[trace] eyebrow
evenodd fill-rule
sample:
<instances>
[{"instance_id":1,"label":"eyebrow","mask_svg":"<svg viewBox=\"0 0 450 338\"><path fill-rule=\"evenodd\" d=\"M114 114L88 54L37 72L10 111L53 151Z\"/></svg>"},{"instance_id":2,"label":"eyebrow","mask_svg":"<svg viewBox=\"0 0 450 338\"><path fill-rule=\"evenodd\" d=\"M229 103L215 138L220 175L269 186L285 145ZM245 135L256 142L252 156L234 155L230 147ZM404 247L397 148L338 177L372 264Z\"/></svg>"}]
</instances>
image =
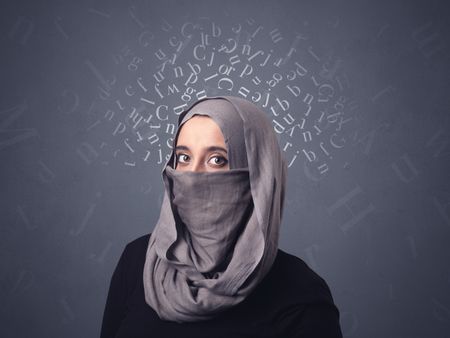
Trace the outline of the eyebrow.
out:
<instances>
[{"instance_id":1,"label":"eyebrow","mask_svg":"<svg viewBox=\"0 0 450 338\"><path fill-rule=\"evenodd\" d=\"M206 148L206 151L222 151L226 153L227 153L227 150L222 147L216 146L211 146ZM180 146L176 146L175 150L185 150L189 151L190 150L189 147L182 145L178 145Z\"/></svg>"}]
</instances>

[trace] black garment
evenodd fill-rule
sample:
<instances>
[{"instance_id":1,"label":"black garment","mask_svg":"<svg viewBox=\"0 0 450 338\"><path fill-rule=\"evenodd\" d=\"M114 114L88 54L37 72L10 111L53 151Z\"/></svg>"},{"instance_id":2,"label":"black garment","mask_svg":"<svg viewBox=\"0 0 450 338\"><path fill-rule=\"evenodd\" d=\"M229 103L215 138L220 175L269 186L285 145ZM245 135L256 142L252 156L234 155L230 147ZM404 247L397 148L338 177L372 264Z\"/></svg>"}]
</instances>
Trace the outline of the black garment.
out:
<instances>
[{"instance_id":1,"label":"black garment","mask_svg":"<svg viewBox=\"0 0 450 338\"><path fill-rule=\"evenodd\" d=\"M101 330L101 338L111 338L168 337L172 338L205 337L230 338L247 337L272 337L287 338L291 337L324 338L337 338L342 337L339 321L339 312L333 302L332 296L326 282L305 264L304 261L279 249L275 262L270 271L251 294L242 302L210 320L180 324L175 322L161 320L156 313L145 301L143 283L143 270L150 233L127 244L113 273L106 303Z\"/></svg>"}]
</instances>

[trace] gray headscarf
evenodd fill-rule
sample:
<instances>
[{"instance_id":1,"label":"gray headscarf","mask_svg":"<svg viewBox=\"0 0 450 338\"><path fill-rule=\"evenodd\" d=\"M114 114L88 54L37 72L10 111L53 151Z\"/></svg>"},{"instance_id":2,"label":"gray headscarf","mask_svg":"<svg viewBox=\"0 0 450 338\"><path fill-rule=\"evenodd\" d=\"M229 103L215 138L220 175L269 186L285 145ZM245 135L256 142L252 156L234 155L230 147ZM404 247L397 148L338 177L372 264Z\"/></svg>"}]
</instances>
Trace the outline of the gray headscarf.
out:
<instances>
[{"instance_id":1,"label":"gray headscarf","mask_svg":"<svg viewBox=\"0 0 450 338\"><path fill-rule=\"evenodd\" d=\"M181 126L194 115L208 115L219 125L227 146L230 170L207 172L175 171L176 159L174 150L162 171L165 191L159 219L150 237L146 254L143 277L145 300L157 313L161 319L179 322L189 322L209 319L243 301L254 289L270 270L277 254L280 223L282 218L286 181L287 167L270 120L256 105L239 97L224 96L203 98L179 115L178 128L173 143L175 147Z\"/></svg>"}]
</instances>

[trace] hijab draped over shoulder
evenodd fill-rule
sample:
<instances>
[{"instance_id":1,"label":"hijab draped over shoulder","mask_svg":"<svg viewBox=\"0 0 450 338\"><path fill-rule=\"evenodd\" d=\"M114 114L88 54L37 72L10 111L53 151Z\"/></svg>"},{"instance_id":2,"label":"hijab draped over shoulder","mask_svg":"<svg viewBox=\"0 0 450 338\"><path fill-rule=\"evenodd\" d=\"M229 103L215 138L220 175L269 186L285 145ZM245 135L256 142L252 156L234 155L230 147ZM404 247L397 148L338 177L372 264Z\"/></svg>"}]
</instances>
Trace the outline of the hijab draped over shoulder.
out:
<instances>
[{"instance_id":1,"label":"hijab draped over shoulder","mask_svg":"<svg viewBox=\"0 0 450 338\"><path fill-rule=\"evenodd\" d=\"M238 97L225 96L202 98L180 114L173 144L175 148L180 129L185 122L195 115L208 115L218 124L223 134L228 153L229 170L207 172L175 171L176 158L174 149L162 170L162 174L165 190L159 218L149 240L143 274L143 280L146 303L153 308L162 320L189 322L209 319L243 301L255 288L270 270L277 254L279 234L285 194L287 168L272 125L268 117L253 103Z\"/></svg>"}]
</instances>

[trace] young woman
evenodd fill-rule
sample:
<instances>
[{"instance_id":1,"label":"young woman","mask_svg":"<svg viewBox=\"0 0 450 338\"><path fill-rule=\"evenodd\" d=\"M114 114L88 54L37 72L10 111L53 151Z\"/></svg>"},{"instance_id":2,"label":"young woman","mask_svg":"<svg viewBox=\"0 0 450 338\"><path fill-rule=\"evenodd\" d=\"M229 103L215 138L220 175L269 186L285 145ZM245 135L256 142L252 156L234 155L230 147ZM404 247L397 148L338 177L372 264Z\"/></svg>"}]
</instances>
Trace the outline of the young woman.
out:
<instances>
[{"instance_id":1,"label":"young woman","mask_svg":"<svg viewBox=\"0 0 450 338\"><path fill-rule=\"evenodd\" d=\"M180 115L172 153L162 171L165 193L158 221L152 233L141 237L127 244L112 276L101 329L101 338L174 337L324 337L329 338L342 337L339 321L339 313L326 282L306 265L302 260L279 249L278 242L286 185L287 167L270 120L255 104L240 98L226 96L200 99Z\"/></svg>"}]
</instances>

